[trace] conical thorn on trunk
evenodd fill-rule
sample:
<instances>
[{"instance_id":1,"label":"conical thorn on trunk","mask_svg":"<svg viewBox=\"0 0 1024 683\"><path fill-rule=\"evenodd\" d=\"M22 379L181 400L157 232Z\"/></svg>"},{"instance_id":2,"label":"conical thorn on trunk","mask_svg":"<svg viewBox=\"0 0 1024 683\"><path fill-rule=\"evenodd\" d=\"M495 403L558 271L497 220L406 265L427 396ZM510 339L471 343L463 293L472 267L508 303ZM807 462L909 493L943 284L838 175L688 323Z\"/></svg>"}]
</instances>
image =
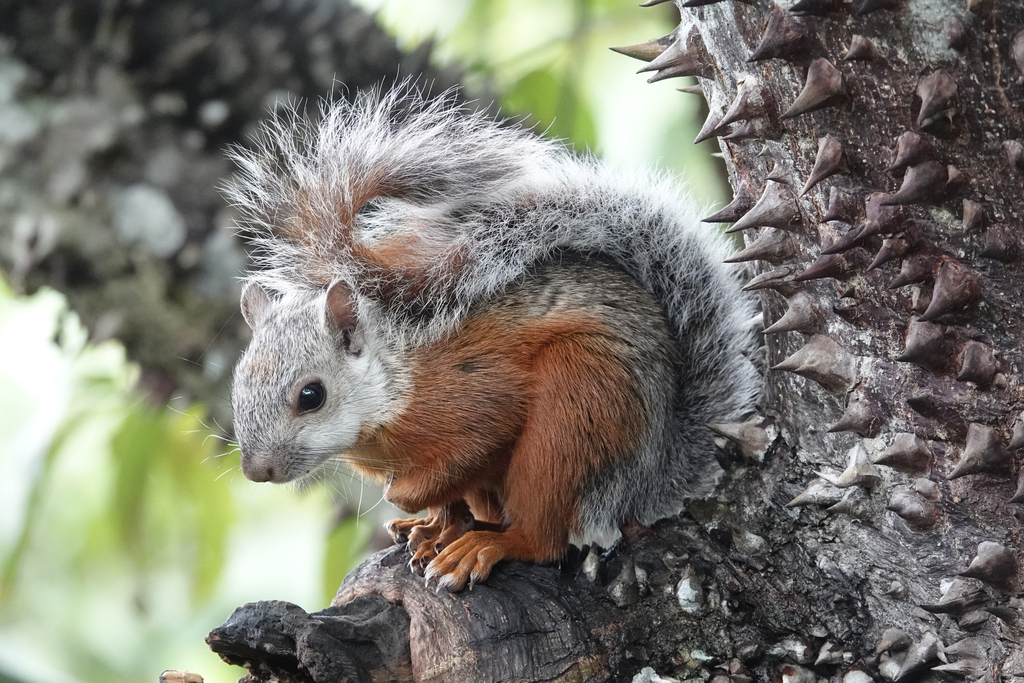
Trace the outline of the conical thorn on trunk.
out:
<instances>
[{"instance_id":1,"label":"conical thorn on trunk","mask_svg":"<svg viewBox=\"0 0 1024 683\"><path fill-rule=\"evenodd\" d=\"M847 488L843 498L837 503L827 508L826 512L830 514L840 514L849 516L856 519L867 520L874 516L872 511L869 506L870 496L866 493L864 488L855 486Z\"/></svg>"},{"instance_id":2,"label":"conical thorn on trunk","mask_svg":"<svg viewBox=\"0 0 1024 683\"><path fill-rule=\"evenodd\" d=\"M906 240L898 237L884 239L881 247L868 267L867 272L874 270L885 263L898 258L902 258L909 250L909 245Z\"/></svg>"},{"instance_id":3,"label":"conical thorn on trunk","mask_svg":"<svg viewBox=\"0 0 1024 683\"><path fill-rule=\"evenodd\" d=\"M698 144L711 138L719 135L725 132L726 127L720 124L722 114L711 109L698 135L694 140L694 144Z\"/></svg>"},{"instance_id":4,"label":"conical thorn on trunk","mask_svg":"<svg viewBox=\"0 0 1024 683\"><path fill-rule=\"evenodd\" d=\"M764 330L764 334L771 334L790 331L814 332L820 330L824 323L824 315L816 303L805 292L797 292L788 299L788 309L781 318Z\"/></svg>"},{"instance_id":5,"label":"conical thorn on trunk","mask_svg":"<svg viewBox=\"0 0 1024 683\"><path fill-rule=\"evenodd\" d=\"M920 79L916 92L917 97L922 101L916 123L919 128L926 125L939 114L948 109L957 92L957 84L951 75L941 68Z\"/></svg>"},{"instance_id":6,"label":"conical thorn on trunk","mask_svg":"<svg viewBox=\"0 0 1024 683\"><path fill-rule=\"evenodd\" d=\"M916 434L908 433L898 433L891 444L879 457L874 460L875 464L887 466L902 472L913 475L925 475L932 469L933 457L926 440Z\"/></svg>"},{"instance_id":7,"label":"conical thorn on trunk","mask_svg":"<svg viewBox=\"0 0 1024 683\"><path fill-rule=\"evenodd\" d=\"M1013 550L995 542L986 541L979 544L976 555L972 560L968 568L959 575L966 577L978 579L987 585L1002 590L1006 590L1012 587L1016 582L1018 571L1018 562L1017 555Z\"/></svg>"},{"instance_id":8,"label":"conical thorn on trunk","mask_svg":"<svg viewBox=\"0 0 1024 683\"><path fill-rule=\"evenodd\" d=\"M766 111L768 93L754 76L747 76L738 82L736 96L719 123L719 126L725 126L740 121L744 121L763 116Z\"/></svg>"},{"instance_id":9,"label":"conical thorn on trunk","mask_svg":"<svg viewBox=\"0 0 1024 683\"><path fill-rule=\"evenodd\" d=\"M840 501L843 496L843 491L824 479L819 477L812 480L802 492L786 504L787 508L799 507L810 505L832 505Z\"/></svg>"},{"instance_id":10,"label":"conical thorn on trunk","mask_svg":"<svg viewBox=\"0 0 1024 683\"><path fill-rule=\"evenodd\" d=\"M963 199L962 226L965 232L972 232L981 228L984 223L984 204L979 202L968 199Z\"/></svg>"},{"instance_id":11,"label":"conical thorn on trunk","mask_svg":"<svg viewBox=\"0 0 1024 683\"><path fill-rule=\"evenodd\" d=\"M879 58L879 55L871 40L859 34L854 34L845 56L843 57L844 61L873 61Z\"/></svg>"},{"instance_id":12,"label":"conical thorn on trunk","mask_svg":"<svg viewBox=\"0 0 1024 683\"><path fill-rule=\"evenodd\" d=\"M783 266L783 267L757 275L748 282L745 286L740 289L743 291L753 291L763 289L775 289L785 296L797 291L798 285L794 280L795 270L792 266Z\"/></svg>"},{"instance_id":13,"label":"conical thorn on trunk","mask_svg":"<svg viewBox=\"0 0 1024 683\"><path fill-rule=\"evenodd\" d=\"M820 181L832 175L848 172L842 145L836 138L830 135L820 138L815 162L810 175L799 194L804 195Z\"/></svg>"},{"instance_id":14,"label":"conical thorn on trunk","mask_svg":"<svg viewBox=\"0 0 1024 683\"><path fill-rule=\"evenodd\" d=\"M827 278L838 278L845 274L849 269L849 265L845 259L839 254L822 254L807 268L794 278L798 282Z\"/></svg>"},{"instance_id":15,"label":"conical thorn on trunk","mask_svg":"<svg viewBox=\"0 0 1024 683\"><path fill-rule=\"evenodd\" d=\"M768 227L749 246L724 261L728 263L736 263L760 260L776 265L789 261L796 255L796 249L788 233L778 229Z\"/></svg>"},{"instance_id":16,"label":"conical thorn on trunk","mask_svg":"<svg viewBox=\"0 0 1024 683\"><path fill-rule=\"evenodd\" d=\"M910 646L912 642L909 636L903 630L896 628L888 628L883 633L878 643L876 644L875 653L878 654L889 651L901 651L905 650Z\"/></svg>"},{"instance_id":17,"label":"conical thorn on trunk","mask_svg":"<svg viewBox=\"0 0 1024 683\"><path fill-rule=\"evenodd\" d=\"M714 76L713 64L708 54L702 39L697 29L692 27L685 37L680 36L661 54L639 70L638 73L657 71L648 79L649 83L676 77L693 76L709 78Z\"/></svg>"},{"instance_id":18,"label":"conical thorn on trunk","mask_svg":"<svg viewBox=\"0 0 1024 683\"><path fill-rule=\"evenodd\" d=\"M843 94L843 78L841 72L837 69L827 60L823 58L818 58L811 62L804 88L790 107L780 118L785 119L792 118L818 109L829 105Z\"/></svg>"},{"instance_id":19,"label":"conical thorn on trunk","mask_svg":"<svg viewBox=\"0 0 1024 683\"><path fill-rule=\"evenodd\" d=\"M910 322L907 329L906 344L904 352L895 359L899 362L910 362L937 374L947 370L952 364L955 356L956 346L955 333L945 326L930 323L914 317Z\"/></svg>"},{"instance_id":20,"label":"conical thorn on trunk","mask_svg":"<svg viewBox=\"0 0 1024 683\"><path fill-rule=\"evenodd\" d=\"M833 186L830 190L829 203L826 212L821 218L821 222L827 222L837 220L847 223L853 223L857 215L858 196L847 193Z\"/></svg>"},{"instance_id":21,"label":"conical thorn on trunk","mask_svg":"<svg viewBox=\"0 0 1024 683\"><path fill-rule=\"evenodd\" d=\"M1005 263L1009 263L1019 260L1021 253L1021 246L1015 231L1009 230L1002 226L992 226L985 233L983 248L978 254L983 258L995 260Z\"/></svg>"},{"instance_id":22,"label":"conical thorn on trunk","mask_svg":"<svg viewBox=\"0 0 1024 683\"><path fill-rule=\"evenodd\" d=\"M960 460L956 466L946 477L951 480L968 475L988 473L993 474L1002 474L1008 471L1012 465L1012 458L1003 445L1001 435L994 428L976 423L970 423L965 448Z\"/></svg>"},{"instance_id":23,"label":"conical thorn on trunk","mask_svg":"<svg viewBox=\"0 0 1024 683\"><path fill-rule=\"evenodd\" d=\"M899 170L922 163L932 157L932 149L930 144L917 133L912 131L906 131L897 138L895 147L890 156L890 165L884 170L891 172Z\"/></svg>"},{"instance_id":24,"label":"conical thorn on trunk","mask_svg":"<svg viewBox=\"0 0 1024 683\"><path fill-rule=\"evenodd\" d=\"M722 140L733 142L762 136L754 122L747 121L742 123L731 132L725 135L721 136Z\"/></svg>"},{"instance_id":25,"label":"conical thorn on trunk","mask_svg":"<svg viewBox=\"0 0 1024 683\"><path fill-rule=\"evenodd\" d=\"M881 203L888 205L901 205L921 203L933 203L941 198L949 181L949 170L947 166L936 161L930 160L908 168L905 174L903 182L898 191Z\"/></svg>"},{"instance_id":26,"label":"conical thorn on trunk","mask_svg":"<svg viewBox=\"0 0 1024 683\"><path fill-rule=\"evenodd\" d=\"M934 256L926 252L910 255L902 261L900 272L889 285L888 289L895 289L910 284L914 284L926 281L934 275L936 266L936 260Z\"/></svg>"},{"instance_id":27,"label":"conical thorn on trunk","mask_svg":"<svg viewBox=\"0 0 1024 683\"><path fill-rule=\"evenodd\" d=\"M987 386L992 383L998 370L998 365L992 348L978 341L970 341L965 346L960 356L960 369L956 379L965 382L971 382L980 386Z\"/></svg>"},{"instance_id":28,"label":"conical thorn on trunk","mask_svg":"<svg viewBox=\"0 0 1024 683\"><path fill-rule=\"evenodd\" d=\"M866 438L874 438L878 436L884 421L882 416L883 412L876 399L861 392L856 392L850 396L845 411L838 421L827 429L829 433L852 432Z\"/></svg>"},{"instance_id":29,"label":"conical thorn on trunk","mask_svg":"<svg viewBox=\"0 0 1024 683\"><path fill-rule=\"evenodd\" d=\"M921 608L934 614L947 614L955 616L963 615L974 611L983 605L989 600L989 596L982 590L961 579L957 578L952 580L945 588L939 601L933 604L921 604Z\"/></svg>"},{"instance_id":30,"label":"conical thorn on trunk","mask_svg":"<svg viewBox=\"0 0 1024 683\"><path fill-rule=\"evenodd\" d=\"M905 223L903 210L900 206L886 204L891 197L884 193L872 193L865 198L865 223L862 238L877 234L889 234L897 232L903 228Z\"/></svg>"},{"instance_id":31,"label":"conical thorn on trunk","mask_svg":"<svg viewBox=\"0 0 1024 683\"><path fill-rule=\"evenodd\" d=\"M861 443L857 443L848 453L848 467L841 473L837 474L829 472L816 472L816 474L839 488L848 488L854 486L873 488L881 481L881 476L878 470L869 460L866 451Z\"/></svg>"},{"instance_id":32,"label":"conical thorn on trunk","mask_svg":"<svg viewBox=\"0 0 1024 683\"><path fill-rule=\"evenodd\" d=\"M706 218L702 219L702 222L714 222L719 223L734 222L738 220L745 214L755 205L756 201L753 191L750 185L747 181L741 181L734 197L730 203L714 214Z\"/></svg>"},{"instance_id":33,"label":"conical thorn on trunk","mask_svg":"<svg viewBox=\"0 0 1024 683\"><path fill-rule=\"evenodd\" d=\"M856 378L854 359L844 348L830 338L823 335L813 335L806 344L784 360L771 369L791 372L816 382L831 392L845 391L852 386Z\"/></svg>"},{"instance_id":34,"label":"conical thorn on trunk","mask_svg":"<svg viewBox=\"0 0 1024 683\"><path fill-rule=\"evenodd\" d=\"M791 189L786 184L769 182L755 205L734 224L727 232L734 232L755 227L772 227L789 231L797 231L802 225L801 215L798 201Z\"/></svg>"},{"instance_id":35,"label":"conical thorn on trunk","mask_svg":"<svg viewBox=\"0 0 1024 683\"><path fill-rule=\"evenodd\" d=\"M973 632L977 631L990 622L989 613L984 609L978 609L967 613L957 619L957 623L961 630L968 632ZM975 662L979 665L979 671L985 667L979 662ZM931 670L941 670L938 666ZM961 675L966 675L965 672L957 672Z\"/></svg>"},{"instance_id":36,"label":"conical thorn on trunk","mask_svg":"<svg viewBox=\"0 0 1024 683\"><path fill-rule=\"evenodd\" d=\"M893 490L888 503L886 509L893 512L906 522L911 529L917 531L924 531L935 526L939 519L939 512L935 505L913 490L904 486L896 486Z\"/></svg>"},{"instance_id":37,"label":"conical thorn on trunk","mask_svg":"<svg viewBox=\"0 0 1024 683\"><path fill-rule=\"evenodd\" d=\"M766 180L774 182L789 183L788 176L786 169L782 163L776 163L766 177Z\"/></svg>"},{"instance_id":38,"label":"conical thorn on trunk","mask_svg":"<svg viewBox=\"0 0 1024 683\"><path fill-rule=\"evenodd\" d=\"M929 305L920 320L926 322L937 318L945 314L961 310L980 298L980 286L978 278L957 262L950 259L944 259L935 278L935 283Z\"/></svg>"},{"instance_id":39,"label":"conical thorn on trunk","mask_svg":"<svg viewBox=\"0 0 1024 683\"><path fill-rule=\"evenodd\" d=\"M775 5L769 17L760 41L747 61L749 63L779 58L789 61L806 62L812 49L813 41L806 25L799 19Z\"/></svg>"},{"instance_id":40,"label":"conical thorn on trunk","mask_svg":"<svg viewBox=\"0 0 1024 683\"><path fill-rule=\"evenodd\" d=\"M941 650L941 644L935 635L929 631L924 633L921 640L911 645L901 668L894 681L899 681L911 674L926 667L938 657Z\"/></svg>"},{"instance_id":41,"label":"conical thorn on trunk","mask_svg":"<svg viewBox=\"0 0 1024 683\"><path fill-rule=\"evenodd\" d=\"M865 224L856 226L852 227L831 245L825 247L821 250L821 254L827 255L843 253L858 246L865 238L864 233Z\"/></svg>"},{"instance_id":42,"label":"conical thorn on trunk","mask_svg":"<svg viewBox=\"0 0 1024 683\"><path fill-rule=\"evenodd\" d=\"M627 46L615 47L609 48L613 51L642 61L649 62L664 53L675 40L678 34L678 29L667 35L641 43Z\"/></svg>"}]
</instances>

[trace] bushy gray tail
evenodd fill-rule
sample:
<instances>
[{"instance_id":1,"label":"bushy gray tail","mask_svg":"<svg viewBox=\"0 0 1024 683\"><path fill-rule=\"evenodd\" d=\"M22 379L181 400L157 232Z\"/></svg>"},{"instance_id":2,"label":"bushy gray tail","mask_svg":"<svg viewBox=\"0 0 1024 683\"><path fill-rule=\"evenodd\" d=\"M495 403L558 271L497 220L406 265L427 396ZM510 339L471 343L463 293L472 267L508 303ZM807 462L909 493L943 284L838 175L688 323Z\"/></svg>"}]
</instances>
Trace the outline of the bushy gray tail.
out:
<instances>
[{"instance_id":1,"label":"bushy gray tail","mask_svg":"<svg viewBox=\"0 0 1024 683\"><path fill-rule=\"evenodd\" d=\"M233 156L241 171L228 191L257 245L255 279L268 290L283 293L295 288L323 288L336 279L345 279L361 296L361 306L397 344L422 344L452 332L472 308L528 274L534 265L566 251L609 255L653 293L665 311L688 363L682 374L701 404L688 407L698 419L729 420L750 409L758 390L757 372L745 358L754 345L746 324L754 312L730 268L721 263L729 251L717 231L700 225L697 204L664 176L645 171L614 172L590 158L581 158L518 127L504 125L459 107L452 93L429 101L408 84L385 94L376 91L326 104L316 124L293 112L268 122L255 151L236 150ZM394 250L395 235L406 235L408 246Z\"/></svg>"}]
</instances>

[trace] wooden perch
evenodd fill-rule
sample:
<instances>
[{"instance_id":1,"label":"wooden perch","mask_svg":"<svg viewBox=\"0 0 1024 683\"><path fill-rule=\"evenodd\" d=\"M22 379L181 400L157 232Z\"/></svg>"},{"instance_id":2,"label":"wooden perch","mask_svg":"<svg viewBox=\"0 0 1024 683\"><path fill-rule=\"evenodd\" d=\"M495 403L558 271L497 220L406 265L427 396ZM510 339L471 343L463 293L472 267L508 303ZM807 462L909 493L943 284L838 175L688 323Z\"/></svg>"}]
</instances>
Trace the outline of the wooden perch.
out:
<instances>
[{"instance_id":1,"label":"wooden perch","mask_svg":"<svg viewBox=\"0 0 1024 683\"><path fill-rule=\"evenodd\" d=\"M435 590L408 569L409 553L399 546L377 553L345 579L331 607L310 615L295 605L277 601L244 604L206 640L225 661L248 668L245 683L272 681L319 683L343 681L587 681L630 680L646 665L660 671L762 667L773 670L780 661L811 659L818 649L797 639L768 655L761 643L778 640L780 624L787 633L804 631L813 613L827 617L829 633L841 633L846 643L861 642L867 628L861 605L832 599L838 594L812 587L833 584L847 597L855 590L838 571L826 574L806 567L795 573L768 566L763 556L738 549L729 532L707 531L691 519L661 525L649 536L600 557L596 552L578 553L558 566L538 566L515 562L502 562L486 583L456 594ZM779 559L807 551L792 544L779 552Z\"/></svg>"}]
</instances>

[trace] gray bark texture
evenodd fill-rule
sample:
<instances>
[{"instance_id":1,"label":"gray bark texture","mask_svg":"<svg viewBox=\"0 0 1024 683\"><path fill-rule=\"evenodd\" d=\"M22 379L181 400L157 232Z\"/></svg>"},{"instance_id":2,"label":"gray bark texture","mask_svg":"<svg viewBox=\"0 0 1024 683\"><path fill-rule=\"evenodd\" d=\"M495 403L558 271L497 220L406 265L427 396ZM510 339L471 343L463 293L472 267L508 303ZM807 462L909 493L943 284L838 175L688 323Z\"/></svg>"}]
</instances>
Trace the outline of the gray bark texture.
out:
<instances>
[{"instance_id":1,"label":"gray bark texture","mask_svg":"<svg viewBox=\"0 0 1024 683\"><path fill-rule=\"evenodd\" d=\"M289 612L283 670L252 656L270 624L291 607L268 603L243 606L209 641L227 660L249 665L251 681L292 680L340 680L499 681L711 680L715 682L1017 681L1024 678L1020 554L1024 481L1018 475L1024 442L1021 249L1024 173L1024 4L989 0L953 5L927 0L803 0L791 8L730 0L681 9L681 26L666 38L620 50L647 62L656 79L695 75L711 112L700 138L718 137L737 199L713 218L743 233L746 248L734 260L751 263L751 288L762 296L766 328L766 389L759 415L744 424L718 425L728 475L716 496L603 555L591 550L555 568L504 563L485 585L460 595L434 594L405 569L403 550L383 551L347 577L332 608L316 614ZM410 649L397 655L389 636L344 636L327 652L308 647L312 632L338 633L378 599L404 607L394 629L408 631Z\"/></svg>"},{"instance_id":2,"label":"gray bark texture","mask_svg":"<svg viewBox=\"0 0 1024 683\"><path fill-rule=\"evenodd\" d=\"M429 48L406 56L370 17L343 1L297 0L0 0L0 263L16 289L30 292L46 284L64 292L97 341L117 337L144 369L143 384L159 405L175 394L204 400L225 425L231 421L226 398L230 369L250 334L238 311L238 277L248 261L243 242L234 235L234 216L218 190L233 170L223 151L230 144L245 144L273 107L290 102L315 112L319 100L421 74L426 86L442 90L456 80L428 67Z\"/></svg>"}]
</instances>

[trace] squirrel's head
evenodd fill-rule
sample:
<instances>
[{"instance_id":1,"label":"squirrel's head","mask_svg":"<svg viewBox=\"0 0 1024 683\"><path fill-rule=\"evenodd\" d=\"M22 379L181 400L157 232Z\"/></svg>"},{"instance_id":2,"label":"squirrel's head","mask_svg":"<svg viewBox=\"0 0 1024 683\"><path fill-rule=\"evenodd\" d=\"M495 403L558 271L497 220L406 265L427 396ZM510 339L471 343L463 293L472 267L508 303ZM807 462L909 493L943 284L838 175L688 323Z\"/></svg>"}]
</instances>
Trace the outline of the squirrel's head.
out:
<instances>
[{"instance_id":1,"label":"squirrel's head","mask_svg":"<svg viewBox=\"0 0 1024 683\"><path fill-rule=\"evenodd\" d=\"M236 366L232 392L235 430L241 453L241 466L246 477L254 481L280 483L295 480L315 471L326 460L354 446L364 425L372 423L384 408L386 379L364 324L360 322L353 293L343 282L336 282L324 292L309 292L272 299L261 286L250 281L243 290L241 304L243 315L253 332L252 340Z\"/></svg>"}]
</instances>

